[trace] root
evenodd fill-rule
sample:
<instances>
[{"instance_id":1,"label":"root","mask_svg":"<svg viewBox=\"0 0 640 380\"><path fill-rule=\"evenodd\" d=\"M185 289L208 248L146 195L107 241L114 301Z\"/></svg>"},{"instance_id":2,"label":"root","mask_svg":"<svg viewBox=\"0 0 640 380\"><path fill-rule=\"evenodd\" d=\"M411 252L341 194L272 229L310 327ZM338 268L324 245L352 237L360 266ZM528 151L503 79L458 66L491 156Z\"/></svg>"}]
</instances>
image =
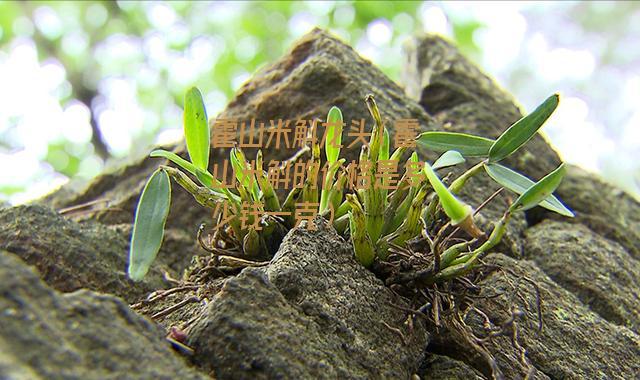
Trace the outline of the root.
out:
<instances>
[{"instance_id":1,"label":"root","mask_svg":"<svg viewBox=\"0 0 640 380\"><path fill-rule=\"evenodd\" d=\"M147 297L147 299L135 304L131 305L131 309L140 309L144 305L158 301L172 294L185 291L197 290L200 287L197 285L187 285L185 286L180 286L172 288L165 290L159 290L152 293Z\"/></svg>"},{"instance_id":2,"label":"root","mask_svg":"<svg viewBox=\"0 0 640 380\"><path fill-rule=\"evenodd\" d=\"M400 329L393 327L386 323L387 322L382 321L382 324L388 329L399 336L405 346L409 344L407 337L402 332Z\"/></svg>"},{"instance_id":3,"label":"root","mask_svg":"<svg viewBox=\"0 0 640 380\"><path fill-rule=\"evenodd\" d=\"M158 319L168 315L172 313L186 305L190 303L198 302L202 301L199 298L195 297L189 297L178 303L164 309L156 313L151 316L152 319Z\"/></svg>"},{"instance_id":4,"label":"root","mask_svg":"<svg viewBox=\"0 0 640 380\"><path fill-rule=\"evenodd\" d=\"M186 338L191 327L195 324L210 301L221 289L227 279L240 273L246 267L262 267L267 265L270 261L256 261L245 258L234 237L229 234L225 229L218 229L205 233L206 225L201 225L197 234L197 241L203 249L211 254L207 256L194 256L190 267L186 270L181 278L173 278L168 272L164 272L164 279L174 287L153 291L143 300L130 306L136 311L147 316L165 328L167 332L167 339L176 350L186 355L193 355L193 349L185 345Z\"/></svg>"},{"instance_id":5,"label":"root","mask_svg":"<svg viewBox=\"0 0 640 380\"><path fill-rule=\"evenodd\" d=\"M395 276L408 281L396 281L394 287L396 292L411 300L412 304L408 307L395 304L390 305L404 312L407 317L412 319L419 318L426 320L434 336L434 342L428 349L436 353L442 353L467 362L493 379L503 379L504 376L490 347L496 348L496 339L503 337L508 339L514 356L525 373L525 379L533 376L536 370L528 358L526 349L520 342L520 323L526 315L517 305L517 301L526 302L520 291L522 285L527 284L535 288L537 322L538 332L542 327L542 316L540 291L536 283L525 276L517 276L511 269L483 264L476 271L466 276L457 278L442 284L420 285L421 273L426 276L434 267L409 272L409 277ZM480 301L491 299L505 295L508 307L506 320L499 323L492 320L487 313L479 305ZM501 272L511 289L510 293L483 294L479 282L493 272ZM415 259L411 264L395 262L382 266L388 270L417 263ZM469 322L475 314L479 319L480 325ZM412 257L404 252L399 252L396 258Z\"/></svg>"}]
</instances>

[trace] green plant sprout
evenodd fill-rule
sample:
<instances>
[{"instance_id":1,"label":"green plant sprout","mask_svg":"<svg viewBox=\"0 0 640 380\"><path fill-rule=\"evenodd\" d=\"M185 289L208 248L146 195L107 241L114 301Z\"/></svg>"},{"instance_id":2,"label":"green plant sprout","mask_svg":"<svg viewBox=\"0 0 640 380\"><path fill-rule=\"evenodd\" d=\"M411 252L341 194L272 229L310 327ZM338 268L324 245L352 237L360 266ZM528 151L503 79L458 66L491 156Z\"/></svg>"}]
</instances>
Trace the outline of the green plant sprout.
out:
<instances>
[{"instance_id":1,"label":"green plant sprout","mask_svg":"<svg viewBox=\"0 0 640 380\"><path fill-rule=\"evenodd\" d=\"M184 129L189 161L169 151L155 149L150 156L166 158L178 167L160 166L152 175L145 186L137 207L131 243L128 274L134 281L145 277L161 246L171 198L170 178L188 191L201 206L216 210L225 204L232 217L215 231L212 244L205 244L198 238L203 247L215 255L226 255L245 260L270 259L278 247L271 242L280 240L295 224L294 213L297 202L319 203L318 213L324 216L333 214L333 227L351 241L356 259L367 268L383 266L390 256L417 240L427 241L433 259L431 265L408 274L396 273L388 278L391 283L418 280L422 283L434 284L462 276L475 268L483 255L500 242L513 213L540 206L565 216L574 216L553 194L565 174L563 165L536 182L500 164L533 137L558 105L559 95L552 95L530 114L513 124L496 140L461 133L439 132L424 132L416 138L418 145L442 155L432 164L420 162L417 152L409 152L404 146L390 152L390 139L373 96L366 96L365 103L374 121L369 142L361 148L359 159L360 168L364 168L354 191L348 190L345 160L340 158L343 115L339 108L332 106L327 115L327 130L324 148L327 168L320 192L317 187L317 172L308 168L302 188L294 187L281 203L264 169L262 152L258 149L253 168L240 148L231 148L230 159L236 180L232 189L224 187L209 171L210 134L206 112L199 89L192 88L185 95ZM459 195L469 179L483 171L502 187L519 195L487 236L475 223L473 207L462 200ZM409 153L404 173L394 188L378 176L379 169L390 161L396 162ZM480 161L446 185L435 171L463 163L472 158ZM239 219L246 204L252 204L267 216L246 215L244 224ZM318 142L309 147L311 163L321 165L321 149ZM449 238L459 230L470 237L462 242ZM450 234L444 234L449 227L455 230Z\"/></svg>"}]
</instances>

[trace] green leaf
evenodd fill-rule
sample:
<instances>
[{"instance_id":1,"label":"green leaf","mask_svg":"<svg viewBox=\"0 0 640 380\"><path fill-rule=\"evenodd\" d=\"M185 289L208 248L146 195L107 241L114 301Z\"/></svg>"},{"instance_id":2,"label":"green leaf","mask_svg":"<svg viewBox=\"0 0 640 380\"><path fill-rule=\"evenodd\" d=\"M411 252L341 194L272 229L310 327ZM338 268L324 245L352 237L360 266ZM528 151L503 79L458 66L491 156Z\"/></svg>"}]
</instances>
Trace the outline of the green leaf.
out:
<instances>
[{"instance_id":1,"label":"green leaf","mask_svg":"<svg viewBox=\"0 0 640 380\"><path fill-rule=\"evenodd\" d=\"M342 136L343 122L343 117L341 111L338 107L334 106L329 111L327 117L327 130L325 144L325 152L328 162L336 162L340 153L340 148Z\"/></svg>"},{"instance_id":2,"label":"green leaf","mask_svg":"<svg viewBox=\"0 0 640 380\"><path fill-rule=\"evenodd\" d=\"M445 152L451 150L458 151L463 157L485 157L489 154L489 150L494 143L493 140L482 137L462 133L450 132L438 132L432 131L430 132L425 132L418 136L417 142L428 149L438 152Z\"/></svg>"},{"instance_id":3,"label":"green leaf","mask_svg":"<svg viewBox=\"0 0 640 380\"><path fill-rule=\"evenodd\" d=\"M232 166L239 184L243 186L248 190L255 201L260 200L260 193L259 186L251 167L244 154L239 148L233 147L230 153L230 158Z\"/></svg>"},{"instance_id":4,"label":"green leaf","mask_svg":"<svg viewBox=\"0 0 640 380\"><path fill-rule=\"evenodd\" d=\"M213 189L214 180L213 176L210 173L199 168L196 168L196 172L195 175L199 182L208 188L212 189L212 190L216 190L218 189ZM218 182L217 180L214 182Z\"/></svg>"},{"instance_id":5,"label":"green leaf","mask_svg":"<svg viewBox=\"0 0 640 380\"><path fill-rule=\"evenodd\" d=\"M165 170L159 169L152 174L144 188L137 207L131 240L129 256L128 277L135 281L142 280L148 271L159 250L163 239L165 223L168 215L170 206L171 190L169 178Z\"/></svg>"},{"instance_id":6,"label":"green leaf","mask_svg":"<svg viewBox=\"0 0 640 380\"><path fill-rule=\"evenodd\" d=\"M387 128L385 128L384 131L383 136L383 140L381 148L379 154L379 160L380 160L384 161L389 159L390 149L390 140L389 133Z\"/></svg>"},{"instance_id":7,"label":"green leaf","mask_svg":"<svg viewBox=\"0 0 640 380\"><path fill-rule=\"evenodd\" d=\"M209 159L210 133L206 111L201 93L197 88L193 87L185 94L184 125L184 131L188 152L192 163L197 167L206 171L208 167Z\"/></svg>"},{"instance_id":8,"label":"green leaf","mask_svg":"<svg viewBox=\"0 0 640 380\"><path fill-rule=\"evenodd\" d=\"M428 180L435 191L439 199L439 201L446 215L451 219L452 225L457 225L469 216L472 211L470 206L457 198L449 190L441 181L428 162L425 162L424 171Z\"/></svg>"},{"instance_id":9,"label":"green leaf","mask_svg":"<svg viewBox=\"0 0 640 380\"><path fill-rule=\"evenodd\" d=\"M507 157L512 154L533 137L551 115L557 107L559 102L559 94L554 94L547 99L531 113L518 121L506 130L495 142L491 147L489 153L489 162L497 162Z\"/></svg>"},{"instance_id":10,"label":"green leaf","mask_svg":"<svg viewBox=\"0 0 640 380\"><path fill-rule=\"evenodd\" d=\"M409 159L411 162L415 163L419 162L419 158L417 152L414 151L410 156Z\"/></svg>"},{"instance_id":11,"label":"green leaf","mask_svg":"<svg viewBox=\"0 0 640 380\"><path fill-rule=\"evenodd\" d=\"M436 160L432 166L433 169L436 170L443 168L453 166L465 162L464 158L459 152L454 150L451 150L444 153Z\"/></svg>"},{"instance_id":12,"label":"green leaf","mask_svg":"<svg viewBox=\"0 0 640 380\"><path fill-rule=\"evenodd\" d=\"M395 161L400 162L401 157L402 157L407 150L407 147L401 146L394 150L390 158L388 158L392 161Z\"/></svg>"},{"instance_id":13,"label":"green leaf","mask_svg":"<svg viewBox=\"0 0 640 380\"><path fill-rule=\"evenodd\" d=\"M492 179L502 186L518 194L521 194L536 183L525 176L499 164L490 164L484 166L487 173ZM561 215L569 217L574 217L573 212L568 209L561 201L552 194L541 202L539 206L555 212Z\"/></svg>"},{"instance_id":14,"label":"green leaf","mask_svg":"<svg viewBox=\"0 0 640 380\"><path fill-rule=\"evenodd\" d=\"M236 178L241 185L247 187L249 183L249 176L245 172L247 171L246 162L244 159L244 155L236 148L232 148L230 155L230 159Z\"/></svg>"},{"instance_id":15,"label":"green leaf","mask_svg":"<svg viewBox=\"0 0 640 380\"><path fill-rule=\"evenodd\" d=\"M534 207L540 204L544 200L551 195L560 184L565 173L564 162L556 169L531 186L523 193L520 196L510 207L510 211L523 211Z\"/></svg>"},{"instance_id":16,"label":"green leaf","mask_svg":"<svg viewBox=\"0 0 640 380\"><path fill-rule=\"evenodd\" d=\"M169 160L191 174L195 176L202 185L214 190L217 190L212 187L214 183L218 184L218 182L208 171L200 169L191 163L185 160L176 154L175 153L159 149L160 150L155 150L150 153L150 157L161 157Z\"/></svg>"},{"instance_id":17,"label":"green leaf","mask_svg":"<svg viewBox=\"0 0 640 380\"><path fill-rule=\"evenodd\" d=\"M535 183L535 182L521 174L499 164L491 164L489 165L485 165L485 169L491 178L501 185L518 194L522 194ZM542 207L564 216L571 217L575 216L572 211L567 208L557 197L551 194L538 205Z\"/></svg>"}]
</instances>

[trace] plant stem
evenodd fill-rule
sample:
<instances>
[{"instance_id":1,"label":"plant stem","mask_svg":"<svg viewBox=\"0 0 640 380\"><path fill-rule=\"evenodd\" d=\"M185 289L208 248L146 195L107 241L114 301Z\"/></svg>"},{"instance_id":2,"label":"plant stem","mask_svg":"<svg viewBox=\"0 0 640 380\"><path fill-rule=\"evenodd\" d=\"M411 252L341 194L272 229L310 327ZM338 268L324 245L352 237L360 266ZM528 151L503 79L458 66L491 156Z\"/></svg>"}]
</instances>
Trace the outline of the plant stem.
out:
<instances>
[{"instance_id":1,"label":"plant stem","mask_svg":"<svg viewBox=\"0 0 640 380\"><path fill-rule=\"evenodd\" d=\"M434 276L432 282L440 282L452 279L464 275L474 268L477 262L488 250L492 248L500 242L506 230L506 228L511 216L511 212L507 211L496 225L493 230L488 240L484 242L481 246L477 248L470 254L466 255L461 258L454 260L452 264L457 263L442 270Z\"/></svg>"},{"instance_id":2,"label":"plant stem","mask_svg":"<svg viewBox=\"0 0 640 380\"><path fill-rule=\"evenodd\" d=\"M459 194L468 179L472 177L476 174L482 169L486 162L487 161L482 161L469 169L465 172L459 177L455 180L453 182L449 187L450 191L455 194Z\"/></svg>"},{"instance_id":3,"label":"plant stem","mask_svg":"<svg viewBox=\"0 0 640 380\"><path fill-rule=\"evenodd\" d=\"M446 268L451 265L453 261L457 259L459 254L463 251L468 249L468 247L476 240L467 241L460 243L456 244L446 249L442 254L440 258L440 268Z\"/></svg>"},{"instance_id":4,"label":"plant stem","mask_svg":"<svg viewBox=\"0 0 640 380\"><path fill-rule=\"evenodd\" d=\"M198 203L207 208L215 209L218 202L224 201L224 198L220 197L217 193L208 188L199 186L189 178L186 174L175 168L162 165L159 167L166 172L173 180L191 194Z\"/></svg>"}]
</instances>

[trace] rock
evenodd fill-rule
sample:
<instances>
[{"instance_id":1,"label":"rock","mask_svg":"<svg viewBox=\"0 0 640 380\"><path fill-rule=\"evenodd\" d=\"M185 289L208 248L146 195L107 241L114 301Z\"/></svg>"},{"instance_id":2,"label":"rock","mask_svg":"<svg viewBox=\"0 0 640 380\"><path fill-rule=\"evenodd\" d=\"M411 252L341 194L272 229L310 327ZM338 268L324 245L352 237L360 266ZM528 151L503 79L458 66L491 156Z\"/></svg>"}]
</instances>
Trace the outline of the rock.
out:
<instances>
[{"instance_id":1,"label":"rock","mask_svg":"<svg viewBox=\"0 0 640 380\"><path fill-rule=\"evenodd\" d=\"M207 312L189 332L189 342L196 350L196 361L205 368L212 368L218 378L409 378L416 369L422 357L427 335L422 322L416 321L411 328L405 324L406 314L391 304L406 306L405 302L394 295L380 280L355 261L352 251L333 229L319 225L318 230L294 229L289 233L272 262L266 269L246 269L237 277L227 281L222 290L211 302Z\"/></svg>"},{"instance_id":2,"label":"rock","mask_svg":"<svg viewBox=\"0 0 640 380\"><path fill-rule=\"evenodd\" d=\"M157 266L143 282L137 283L127 279L126 270L129 240L114 230L93 222L88 222L81 225L66 219L51 209L41 206L21 206L0 210L0 249L13 253L37 268L42 279L57 290L64 292L70 292L81 288L85 288L116 295L132 302L152 291L167 285L163 279L161 271Z\"/></svg>"},{"instance_id":3,"label":"rock","mask_svg":"<svg viewBox=\"0 0 640 380\"><path fill-rule=\"evenodd\" d=\"M636 332L640 332L640 262L632 258L623 247L596 234L585 226L556 221L545 221L528 230L525 250L527 259L533 260L554 281L577 296L582 302L609 322L630 328Z\"/></svg>"},{"instance_id":4,"label":"rock","mask_svg":"<svg viewBox=\"0 0 640 380\"><path fill-rule=\"evenodd\" d=\"M148 320L135 314L120 300L114 297L83 290L68 294L61 294L47 287L34 272L12 254L0 250L0 379L99 379L112 378L145 379L153 378L162 379L203 379L208 378L190 367L174 353L158 328Z\"/></svg>"},{"instance_id":5,"label":"rock","mask_svg":"<svg viewBox=\"0 0 640 380\"><path fill-rule=\"evenodd\" d=\"M533 262L525 260L517 261L500 254L487 257L488 264L498 265L506 270L493 271L481 284L484 295L501 295L479 301L476 306L485 312L496 325L502 323L510 317L509 309L512 305L524 312L524 320L518 321L518 335L520 342L533 366L542 374L554 379L564 378L568 379L589 378L626 379L635 378L640 371L640 337L627 328L610 323L581 303L577 297L554 282ZM507 379L521 378L526 374L518 364L517 353L512 347L510 336L500 336L490 347ZM535 290L525 277L536 283L540 291L543 320L543 329L537 332L537 300ZM483 321L478 318L468 318L476 330L481 330ZM517 285L520 292L513 297L513 289Z\"/></svg>"},{"instance_id":6,"label":"rock","mask_svg":"<svg viewBox=\"0 0 640 380\"><path fill-rule=\"evenodd\" d=\"M417 321L410 334L402 312L387 303L406 305L351 258L344 243L333 232L292 231L269 268L248 269L224 285L189 334L189 343L196 347L196 363L221 378L290 377L408 378L416 371L425 347L430 352L419 373L428 378L490 377L487 361L451 330L429 335ZM488 273L482 283L484 294L500 296L479 300L477 304L497 326L510 319L510 305L525 312L517 323L520 342L532 367L523 363L509 336L496 337L488 346L506 379L521 379L533 368L532 378L634 378L640 371L637 326L637 301L629 293L637 292L638 257L640 253L639 205L635 200L587 173L572 167L557 193L576 213L576 219L548 222L559 217L538 208L515 215L504 240L486 262L501 265L504 270ZM347 121L365 118L368 128L372 122L362 100L366 93L374 93L385 119L417 118L423 130L450 130L495 137L522 116L513 99L447 42L431 35L417 38L407 47L407 93L349 47L324 31L314 30L295 44L289 54L255 74L219 116L243 121L254 120L324 118L330 105L340 106ZM68 217L83 221L80 225L39 207L25 207L0 211L0 246L39 268L47 283L66 291L84 287L121 295L129 300L161 285L156 266L149 282L132 287L123 279L128 233L139 194L148 176L164 160L141 158L97 178L86 190L69 197L65 188L45 201L58 207L74 206L107 199L110 204L98 203ZM194 250L188 240L200 223L210 221L210 211L197 206L189 194L175 187L168 227L177 237L167 253L167 263L177 270ZM540 137L536 137L505 164L537 180L560 164L556 152ZM482 173L472 179L461 196L476 208L498 187ZM30 362L16 362L17 351L1 350L0 369L15 376L34 377L42 373ZM504 192L481 211L480 222L487 231L515 196ZM536 293L524 276L538 284L542 298L544 328L538 334ZM266 161L286 159L294 150L265 150ZM481 335L484 321L471 312L466 321ZM213 149L211 158L219 163L229 153ZM184 145L168 148L185 157ZM419 150L420 156L433 161L435 154ZM355 157L358 150L349 150L347 158ZM48 348L47 353L57 353L58 346ZM520 294L511 296L516 283ZM2 348L10 344L0 338Z\"/></svg>"},{"instance_id":7,"label":"rock","mask_svg":"<svg viewBox=\"0 0 640 380\"><path fill-rule=\"evenodd\" d=\"M576 217L573 222L582 224L599 234L622 245L635 259L640 260L640 203L622 190L608 184L597 175L593 174L574 166L569 166L567 175L557 192L560 196L576 213Z\"/></svg>"},{"instance_id":8,"label":"rock","mask_svg":"<svg viewBox=\"0 0 640 380\"><path fill-rule=\"evenodd\" d=\"M473 368L463 362L455 360L449 357L429 353L423 362L418 373L422 379L437 380L456 380L460 379L479 380L487 379L479 373Z\"/></svg>"},{"instance_id":9,"label":"rock","mask_svg":"<svg viewBox=\"0 0 640 380\"><path fill-rule=\"evenodd\" d=\"M638 355L637 335L604 320L637 328L637 291L638 265L627 252L637 258L640 247L640 205L623 192L605 184L595 176L571 166L557 194L576 214L576 219L569 220L537 208L527 212L528 224L537 224L545 218L562 219L562 223L541 226L528 232L526 245L522 238L526 224L510 230L513 243L496 248L518 258L517 247L527 257L535 260L541 268L521 271L541 283L544 302L545 328L541 337L526 336L532 362L539 370L536 376L557 378L634 377L633 357ZM407 45L406 82L407 93L450 130L492 137L496 137L509 125L522 116L510 97L451 45L436 36L420 36ZM533 179L538 179L558 165L558 157L542 138L537 137L505 163ZM521 378L526 372L506 340L494 349L507 378ZM495 188L482 177L475 177L466 196L473 199L475 194L485 197ZM508 302L487 306L504 321ZM490 219L494 219L505 205L500 202L486 210ZM529 267L530 263L512 261L502 256L501 262L508 262L508 266ZM489 278L489 289L497 288L499 275ZM601 316L595 314L561 286L575 294ZM572 227L568 221L587 225L592 231L580 226ZM476 358L476 368L489 369ZM604 237L620 243L627 251L618 245L607 241ZM529 319L535 320L528 305ZM545 271L556 283L547 278L541 269ZM534 331L535 327L529 324L528 331ZM621 357L617 363L612 357ZM613 351L607 353L609 344Z\"/></svg>"},{"instance_id":10,"label":"rock","mask_svg":"<svg viewBox=\"0 0 640 380\"><path fill-rule=\"evenodd\" d=\"M274 119L289 119L293 120L318 118L324 120L328 109L334 105L341 108L347 126L343 133L343 144L350 144L353 138L348 136L348 128L352 120L366 119L367 131L373 123L363 99L368 94L373 94L380 109L382 119L387 120L392 136L394 131L392 123L399 119L412 118L417 119L423 129L433 129L437 127L430 116L414 101L405 96L402 88L388 78L382 71L360 56L349 46L329 33L319 29L315 29L295 43L291 51L280 60L255 74L251 81L247 82L219 117L246 120L254 118L258 121L266 121ZM360 148L359 144L349 149L343 148L348 158L357 158Z\"/></svg>"}]
</instances>

